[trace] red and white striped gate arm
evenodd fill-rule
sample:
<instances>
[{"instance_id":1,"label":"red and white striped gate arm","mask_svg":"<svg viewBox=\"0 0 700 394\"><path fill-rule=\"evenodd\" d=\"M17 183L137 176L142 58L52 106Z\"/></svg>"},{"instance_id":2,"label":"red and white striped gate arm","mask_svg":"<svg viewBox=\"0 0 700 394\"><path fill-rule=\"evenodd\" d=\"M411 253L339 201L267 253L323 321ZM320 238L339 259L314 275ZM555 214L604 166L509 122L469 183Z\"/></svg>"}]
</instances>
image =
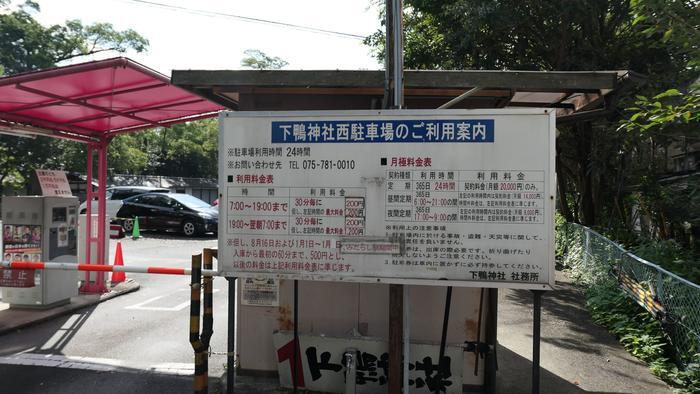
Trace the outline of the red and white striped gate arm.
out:
<instances>
[{"instance_id":1,"label":"red and white striped gate arm","mask_svg":"<svg viewBox=\"0 0 700 394\"><path fill-rule=\"evenodd\" d=\"M187 268L157 267L143 267L85 264L58 263L54 262L30 262L8 261L1 261L0 267L11 269L34 269L86 271L109 272L120 272L143 273L156 274L179 275L191 275L191 269ZM220 276L219 272L214 270L210 270L202 269L202 276Z\"/></svg>"}]
</instances>

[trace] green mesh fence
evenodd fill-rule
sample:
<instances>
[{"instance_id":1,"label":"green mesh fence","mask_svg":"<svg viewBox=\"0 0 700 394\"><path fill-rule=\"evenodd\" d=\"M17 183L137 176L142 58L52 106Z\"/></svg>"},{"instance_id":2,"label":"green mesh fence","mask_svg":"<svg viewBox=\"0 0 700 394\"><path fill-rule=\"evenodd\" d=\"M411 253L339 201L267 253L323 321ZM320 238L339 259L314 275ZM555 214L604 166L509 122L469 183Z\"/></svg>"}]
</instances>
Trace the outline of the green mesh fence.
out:
<instances>
[{"instance_id":1,"label":"green mesh fence","mask_svg":"<svg viewBox=\"0 0 700 394\"><path fill-rule=\"evenodd\" d=\"M563 232L558 232L557 246L564 264L573 268L574 280L585 285L607 281L619 282L623 277L631 279L663 307L663 312L657 315L674 348L680 365L687 365L700 350L700 286L676 275L627 251L620 246L587 227L573 223L567 223Z\"/></svg>"}]
</instances>

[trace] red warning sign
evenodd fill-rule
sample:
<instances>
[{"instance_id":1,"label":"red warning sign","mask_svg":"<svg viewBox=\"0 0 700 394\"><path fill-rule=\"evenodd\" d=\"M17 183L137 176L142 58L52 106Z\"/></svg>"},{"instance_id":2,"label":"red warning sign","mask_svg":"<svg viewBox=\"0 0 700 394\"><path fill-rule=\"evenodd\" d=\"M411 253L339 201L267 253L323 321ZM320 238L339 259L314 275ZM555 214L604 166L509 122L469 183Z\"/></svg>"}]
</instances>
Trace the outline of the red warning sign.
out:
<instances>
[{"instance_id":1,"label":"red warning sign","mask_svg":"<svg viewBox=\"0 0 700 394\"><path fill-rule=\"evenodd\" d=\"M28 288L35 286L35 270L31 269L0 269L0 287Z\"/></svg>"}]
</instances>

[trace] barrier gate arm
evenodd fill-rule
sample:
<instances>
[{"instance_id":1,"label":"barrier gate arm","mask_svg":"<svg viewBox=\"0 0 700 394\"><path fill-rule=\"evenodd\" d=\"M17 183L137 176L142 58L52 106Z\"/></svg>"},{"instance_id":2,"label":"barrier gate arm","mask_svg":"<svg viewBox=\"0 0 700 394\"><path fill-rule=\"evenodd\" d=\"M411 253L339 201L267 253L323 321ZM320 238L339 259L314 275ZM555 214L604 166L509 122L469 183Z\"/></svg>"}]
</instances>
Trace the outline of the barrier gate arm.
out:
<instances>
[{"instance_id":1,"label":"barrier gate arm","mask_svg":"<svg viewBox=\"0 0 700 394\"><path fill-rule=\"evenodd\" d=\"M193 269L187 268L159 267L155 266L139 267L90 264L59 263L53 262L30 262L8 261L0 261L0 268L11 269L36 269L76 271L120 272L156 274L177 275L191 275ZM206 277L221 276L219 271L211 269L201 269L201 275Z\"/></svg>"}]
</instances>

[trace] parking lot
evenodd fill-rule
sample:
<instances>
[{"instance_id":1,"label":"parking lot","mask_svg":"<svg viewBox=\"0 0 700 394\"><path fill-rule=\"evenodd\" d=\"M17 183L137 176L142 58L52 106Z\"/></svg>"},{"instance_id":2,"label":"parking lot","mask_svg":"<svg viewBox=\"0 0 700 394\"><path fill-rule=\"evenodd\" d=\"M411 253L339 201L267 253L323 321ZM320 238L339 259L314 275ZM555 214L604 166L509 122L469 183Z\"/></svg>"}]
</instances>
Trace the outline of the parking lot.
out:
<instances>
[{"instance_id":1,"label":"parking lot","mask_svg":"<svg viewBox=\"0 0 700 394\"><path fill-rule=\"evenodd\" d=\"M179 377L193 374L193 351L189 342L189 322L190 278L186 276L135 274L127 274L127 278L137 281L141 286L139 290L49 321L0 337L0 374L5 376L18 365L33 365L40 376L29 374L13 379L13 385L24 390L35 385L38 390L40 382L50 382L54 374L61 374L61 369L79 369L95 372L124 373L126 381L144 381L143 373L156 372L159 378L172 377L172 382L159 382L171 392L191 392L190 380L181 381ZM138 266L158 266L183 268L191 266L191 255L210 247L215 247L217 242L213 236L190 238L174 234L143 232L138 241L127 237L121 240L125 265ZM227 281L217 277L214 281L214 334L211 341L212 351L226 351L227 308L226 310ZM225 356L211 355L209 376L220 376L224 373ZM75 378L85 380L85 387L89 387L95 379L91 374L81 374ZM113 263L117 240L110 240L110 263Z\"/></svg>"}]
</instances>

